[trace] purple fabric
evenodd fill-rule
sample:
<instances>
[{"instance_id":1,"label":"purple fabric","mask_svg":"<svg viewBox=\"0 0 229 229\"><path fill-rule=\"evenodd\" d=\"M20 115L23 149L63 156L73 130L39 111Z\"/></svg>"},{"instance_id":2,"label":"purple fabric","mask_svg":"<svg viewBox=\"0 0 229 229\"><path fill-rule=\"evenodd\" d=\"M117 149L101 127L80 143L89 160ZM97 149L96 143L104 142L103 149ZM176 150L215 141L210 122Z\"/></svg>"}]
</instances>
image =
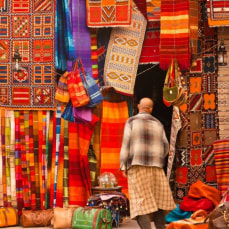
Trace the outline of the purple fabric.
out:
<instances>
[{"instance_id":1,"label":"purple fabric","mask_svg":"<svg viewBox=\"0 0 229 229\"><path fill-rule=\"evenodd\" d=\"M90 30L87 26L86 21L86 1L84 0L69 0L69 5L72 23L73 41L75 46L76 54L76 56L81 58L85 71L92 75L92 70L91 49L91 37ZM71 71L74 64L75 63L69 62L68 63L68 70Z\"/></svg>"}]
</instances>

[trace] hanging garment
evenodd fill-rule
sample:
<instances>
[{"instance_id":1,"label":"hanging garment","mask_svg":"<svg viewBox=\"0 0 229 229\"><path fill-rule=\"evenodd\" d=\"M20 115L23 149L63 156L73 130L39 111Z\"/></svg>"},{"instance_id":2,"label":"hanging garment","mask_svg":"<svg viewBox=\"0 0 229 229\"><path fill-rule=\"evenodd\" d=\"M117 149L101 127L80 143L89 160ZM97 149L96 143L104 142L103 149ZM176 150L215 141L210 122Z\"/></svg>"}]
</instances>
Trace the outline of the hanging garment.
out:
<instances>
[{"instance_id":1,"label":"hanging garment","mask_svg":"<svg viewBox=\"0 0 229 229\"><path fill-rule=\"evenodd\" d=\"M104 71L104 81L106 86L114 87L117 91L131 96L134 92L134 88L137 71L140 56L144 39L147 21L146 20L139 10L136 5L133 4L132 19L132 23L130 27L122 28L113 28L111 34L106 56Z\"/></svg>"},{"instance_id":2,"label":"hanging garment","mask_svg":"<svg viewBox=\"0 0 229 229\"><path fill-rule=\"evenodd\" d=\"M110 172L114 174L119 186L123 186L122 192L126 194L128 193L127 186L127 179L122 176L122 172L120 170L119 172L120 164L119 165L120 152L125 122L129 118L127 102L126 101L117 103L107 102L109 101L103 101L102 108L101 131L101 163L100 174L106 172Z\"/></svg>"}]
</instances>

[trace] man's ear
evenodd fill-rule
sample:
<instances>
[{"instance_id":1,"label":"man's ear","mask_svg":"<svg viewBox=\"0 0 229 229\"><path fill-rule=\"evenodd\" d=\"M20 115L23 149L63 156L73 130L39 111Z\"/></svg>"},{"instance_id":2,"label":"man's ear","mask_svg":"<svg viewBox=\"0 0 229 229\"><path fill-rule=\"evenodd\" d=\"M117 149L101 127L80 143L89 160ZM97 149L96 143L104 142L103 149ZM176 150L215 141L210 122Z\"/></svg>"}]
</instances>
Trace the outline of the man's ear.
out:
<instances>
[{"instance_id":1,"label":"man's ear","mask_svg":"<svg viewBox=\"0 0 229 229\"><path fill-rule=\"evenodd\" d=\"M137 105L138 111L140 108L140 104Z\"/></svg>"}]
</instances>

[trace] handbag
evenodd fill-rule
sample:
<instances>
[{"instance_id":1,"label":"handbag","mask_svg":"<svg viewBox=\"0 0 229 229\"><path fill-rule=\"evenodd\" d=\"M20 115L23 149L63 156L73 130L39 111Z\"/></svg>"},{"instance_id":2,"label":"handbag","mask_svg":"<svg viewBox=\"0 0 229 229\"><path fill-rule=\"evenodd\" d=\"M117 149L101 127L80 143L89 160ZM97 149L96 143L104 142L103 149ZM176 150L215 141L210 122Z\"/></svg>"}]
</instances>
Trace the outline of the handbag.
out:
<instances>
[{"instance_id":1,"label":"handbag","mask_svg":"<svg viewBox=\"0 0 229 229\"><path fill-rule=\"evenodd\" d=\"M67 102L68 104L70 98L68 90L67 81L67 77L69 73L66 71L59 79L57 86L57 88L55 94L55 99L57 103L63 105L67 105Z\"/></svg>"},{"instance_id":2,"label":"handbag","mask_svg":"<svg viewBox=\"0 0 229 229\"><path fill-rule=\"evenodd\" d=\"M88 94L90 98L90 100L87 105L87 107L94 107L102 102L104 99L100 91L100 89L96 82L91 75L90 75L84 70L83 65L81 59L82 58L78 58L78 68L80 72L81 79L85 88L87 88Z\"/></svg>"},{"instance_id":3,"label":"handbag","mask_svg":"<svg viewBox=\"0 0 229 229\"><path fill-rule=\"evenodd\" d=\"M111 214L109 210L105 209L89 207L80 207L76 209L73 214L72 224L72 228L75 229L82 229L86 228L97 229L112 229L112 227Z\"/></svg>"},{"instance_id":4,"label":"handbag","mask_svg":"<svg viewBox=\"0 0 229 229\"><path fill-rule=\"evenodd\" d=\"M220 203L207 217L205 221L206 222L208 222L208 229L224 229L228 228L229 222L229 202L222 202L224 203Z\"/></svg>"},{"instance_id":5,"label":"handbag","mask_svg":"<svg viewBox=\"0 0 229 229\"><path fill-rule=\"evenodd\" d=\"M0 208L0 227L3 227L14 226L18 224L18 217L17 210L11 207L2 207L4 208Z\"/></svg>"},{"instance_id":6,"label":"handbag","mask_svg":"<svg viewBox=\"0 0 229 229\"><path fill-rule=\"evenodd\" d=\"M90 99L84 86L81 79L78 69L75 69L69 73L67 83L69 95L72 102L72 105L75 107L79 107L87 105L90 100Z\"/></svg>"},{"instance_id":7,"label":"handbag","mask_svg":"<svg viewBox=\"0 0 229 229\"><path fill-rule=\"evenodd\" d=\"M73 109L73 108L72 104L71 99L65 108L62 114L61 115L62 118L70 122L74 122Z\"/></svg>"},{"instance_id":8,"label":"handbag","mask_svg":"<svg viewBox=\"0 0 229 229\"><path fill-rule=\"evenodd\" d=\"M53 217L53 211L52 209L40 210L32 211L34 210L24 210L23 208L22 213L20 220L20 223L22 227L44 227L49 226L51 225L51 221Z\"/></svg>"},{"instance_id":9,"label":"handbag","mask_svg":"<svg viewBox=\"0 0 229 229\"><path fill-rule=\"evenodd\" d=\"M54 229L68 228L72 228L72 220L73 214L75 210L76 209L81 206L71 206L73 207L67 206L69 207L63 208L58 207L54 208L54 214L53 218L52 223Z\"/></svg>"}]
</instances>

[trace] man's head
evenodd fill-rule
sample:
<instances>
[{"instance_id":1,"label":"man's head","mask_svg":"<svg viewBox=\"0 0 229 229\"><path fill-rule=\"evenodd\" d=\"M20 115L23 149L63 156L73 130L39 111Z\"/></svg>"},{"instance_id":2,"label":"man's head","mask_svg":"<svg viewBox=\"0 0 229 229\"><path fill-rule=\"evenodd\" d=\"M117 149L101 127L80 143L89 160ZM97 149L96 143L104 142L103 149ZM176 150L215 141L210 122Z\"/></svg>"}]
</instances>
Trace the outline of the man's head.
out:
<instances>
[{"instance_id":1,"label":"man's head","mask_svg":"<svg viewBox=\"0 0 229 229\"><path fill-rule=\"evenodd\" d=\"M151 113L153 109L153 101L149 98L142 98L139 103L138 106L139 112L146 112L151 114Z\"/></svg>"}]
</instances>

